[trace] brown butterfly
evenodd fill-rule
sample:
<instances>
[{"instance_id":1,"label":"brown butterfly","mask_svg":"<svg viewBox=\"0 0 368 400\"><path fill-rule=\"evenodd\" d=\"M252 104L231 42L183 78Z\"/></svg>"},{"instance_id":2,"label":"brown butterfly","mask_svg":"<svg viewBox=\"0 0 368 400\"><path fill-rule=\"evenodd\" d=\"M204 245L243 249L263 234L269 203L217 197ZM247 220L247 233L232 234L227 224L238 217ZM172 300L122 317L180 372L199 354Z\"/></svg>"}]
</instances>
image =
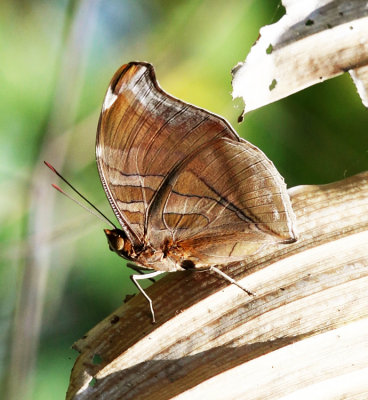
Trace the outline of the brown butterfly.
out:
<instances>
[{"instance_id":1,"label":"brown butterfly","mask_svg":"<svg viewBox=\"0 0 368 400\"><path fill-rule=\"evenodd\" d=\"M122 229L104 229L110 248L120 256L135 263L134 269L141 273L144 268L156 271L145 275L132 275L133 281L149 302L153 320L155 319L151 300L139 285L137 280L151 278L162 273L189 269L212 270L249 292L217 268L217 266L244 259L269 243L290 243L296 241L295 218L284 181L270 160L256 147L239 137L225 119L177 99L163 91L158 84L152 65L141 62L132 62L121 67L113 76L104 100L97 130L96 154L99 173L107 197Z\"/></svg>"}]
</instances>

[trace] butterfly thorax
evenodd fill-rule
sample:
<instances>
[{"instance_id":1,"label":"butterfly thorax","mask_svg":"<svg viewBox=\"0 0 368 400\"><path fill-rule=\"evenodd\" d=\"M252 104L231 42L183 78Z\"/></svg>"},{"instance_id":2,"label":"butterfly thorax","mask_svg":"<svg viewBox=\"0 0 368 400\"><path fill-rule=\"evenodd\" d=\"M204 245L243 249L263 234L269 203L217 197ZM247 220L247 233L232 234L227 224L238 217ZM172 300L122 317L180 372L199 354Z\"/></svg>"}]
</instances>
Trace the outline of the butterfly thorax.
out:
<instances>
[{"instance_id":1,"label":"butterfly thorax","mask_svg":"<svg viewBox=\"0 0 368 400\"><path fill-rule=\"evenodd\" d=\"M145 268L161 271L166 271L168 272L188 269L188 266L179 246L178 246L170 240L165 240L160 248L156 249L152 247L149 243L134 245L123 230L117 229L110 230L106 228L104 231L106 235L110 250L113 251L123 258L131 261ZM193 262L189 265L194 266Z\"/></svg>"}]
</instances>

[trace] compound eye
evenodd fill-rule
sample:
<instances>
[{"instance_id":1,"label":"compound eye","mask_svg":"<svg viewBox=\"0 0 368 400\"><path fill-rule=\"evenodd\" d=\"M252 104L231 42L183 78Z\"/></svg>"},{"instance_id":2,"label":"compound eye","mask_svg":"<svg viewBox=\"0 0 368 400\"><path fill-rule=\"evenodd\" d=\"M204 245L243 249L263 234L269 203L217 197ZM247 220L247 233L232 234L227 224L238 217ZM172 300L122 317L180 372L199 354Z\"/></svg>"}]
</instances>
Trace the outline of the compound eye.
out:
<instances>
[{"instance_id":1,"label":"compound eye","mask_svg":"<svg viewBox=\"0 0 368 400\"><path fill-rule=\"evenodd\" d=\"M117 251L121 251L124 247L125 242L123 238L119 236L119 237L116 238L116 249Z\"/></svg>"}]
</instances>

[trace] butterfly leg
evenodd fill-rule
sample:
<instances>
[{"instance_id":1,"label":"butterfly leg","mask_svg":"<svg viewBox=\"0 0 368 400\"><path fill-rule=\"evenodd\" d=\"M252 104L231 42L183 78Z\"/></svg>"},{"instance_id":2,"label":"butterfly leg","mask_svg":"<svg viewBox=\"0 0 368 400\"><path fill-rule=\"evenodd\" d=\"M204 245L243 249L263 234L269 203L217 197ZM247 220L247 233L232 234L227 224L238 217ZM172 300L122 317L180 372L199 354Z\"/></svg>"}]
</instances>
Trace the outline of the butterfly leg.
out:
<instances>
[{"instance_id":1,"label":"butterfly leg","mask_svg":"<svg viewBox=\"0 0 368 400\"><path fill-rule=\"evenodd\" d=\"M214 272L221 276L223 278L235 285L237 286L248 294L254 296L255 294L244 287L237 282L229 276L223 272L219 269L214 266L210 266L212 267L209 267L209 270Z\"/></svg>"},{"instance_id":2,"label":"butterfly leg","mask_svg":"<svg viewBox=\"0 0 368 400\"><path fill-rule=\"evenodd\" d=\"M130 263L126 263L127 267L142 275L146 274L145 273L145 271L153 271L151 270L145 269L135 265L135 264ZM155 283L156 281L152 278L146 278L148 279L152 282Z\"/></svg>"},{"instance_id":3,"label":"butterfly leg","mask_svg":"<svg viewBox=\"0 0 368 400\"><path fill-rule=\"evenodd\" d=\"M152 316L152 322L155 323L155 315L154 313L152 300L150 298L145 292L141 286L139 285L138 280L146 279L150 279L154 277L163 273L165 273L162 271L156 271L154 272L142 275L131 275L130 277L131 279L138 289L143 295L147 300L149 304Z\"/></svg>"}]
</instances>

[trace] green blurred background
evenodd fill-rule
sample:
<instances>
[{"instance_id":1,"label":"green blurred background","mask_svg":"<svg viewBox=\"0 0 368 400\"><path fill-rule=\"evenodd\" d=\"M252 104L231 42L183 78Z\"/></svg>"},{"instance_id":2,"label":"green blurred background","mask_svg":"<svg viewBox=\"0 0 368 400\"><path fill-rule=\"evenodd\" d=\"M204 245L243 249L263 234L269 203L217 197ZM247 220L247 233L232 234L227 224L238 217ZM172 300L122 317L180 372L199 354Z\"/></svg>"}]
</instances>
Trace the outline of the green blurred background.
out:
<instances>
[{"instance_id":1,"label":"green blurred background","mask_svg":"<svg viewBox=\"0 0 368 400\"><path fill-rule=\"evenodd\" d=\"M231 99L231 67L244 60L262 25L275 23L283 11L279 1L263 0L186 0L114 0L46 1L2 0L0 12L0 153L0 224L1 228L0 281L0 354L1 394L8 386L8 399L64 399L70 372L77 354L70 346L121 304L125 295L136 292L122 260L109 251L102 229L106 226L52 189L49 182L61 183L41 162L47 159L108 215L112 214L98 178L94 155L95 135L100 107L111 76L121 64L134 60L148 61L154 64L159 82L166 91L178 97L224 116L232 123L239 134L259 147L271 158L290 186L331 182L368 169L367 114L348 75L338 77L246 115L244 124L236 123L242 104Z\"/></svg>"}]
</instances>

